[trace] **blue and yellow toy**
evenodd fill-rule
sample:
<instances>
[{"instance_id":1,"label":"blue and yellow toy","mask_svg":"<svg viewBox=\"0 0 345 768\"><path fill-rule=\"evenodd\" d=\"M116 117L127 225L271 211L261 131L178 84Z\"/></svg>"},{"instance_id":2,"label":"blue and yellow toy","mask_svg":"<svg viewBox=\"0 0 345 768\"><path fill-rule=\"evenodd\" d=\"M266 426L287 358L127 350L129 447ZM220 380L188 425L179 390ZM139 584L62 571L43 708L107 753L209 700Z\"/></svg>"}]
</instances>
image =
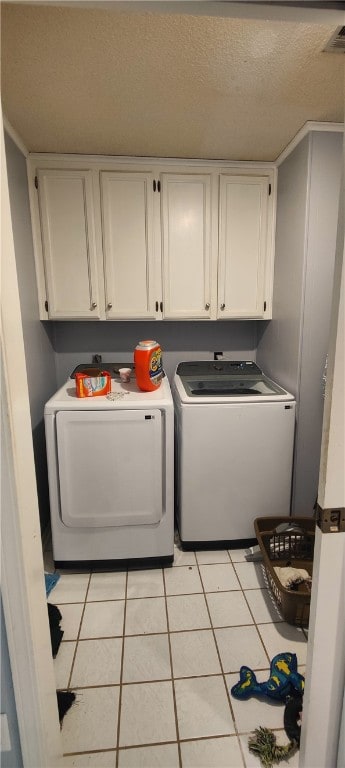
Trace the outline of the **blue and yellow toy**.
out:
<instances>
[{"instance_id":1,"label":"blue and yellow toy","mask_svg":"<svg viewBox=\"0 0 345 768\"><path fill-rule=\"evenodd\" d=\"M272 660L270 666L270 676L268 680L262 683L257 681L254 671L246 666L242 666L240 670L240 681L231 688L231 694L236 698L245 700L254 695L264 696L285 702L288 696L297 691L302 694L304 690L304 677L297 670L297 658L296 654L286 652L277 654Z\"/></svg>"}]
</instances>

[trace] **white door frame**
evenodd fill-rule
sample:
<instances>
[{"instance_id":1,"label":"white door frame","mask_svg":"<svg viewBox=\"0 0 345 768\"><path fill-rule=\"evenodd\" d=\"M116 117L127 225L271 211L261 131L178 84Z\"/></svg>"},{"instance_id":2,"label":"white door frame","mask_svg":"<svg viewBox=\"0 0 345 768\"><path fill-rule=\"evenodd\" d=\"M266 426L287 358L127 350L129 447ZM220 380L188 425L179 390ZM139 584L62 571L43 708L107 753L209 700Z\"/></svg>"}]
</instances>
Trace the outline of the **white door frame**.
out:
<instances>
[{"instance_id":1,"label":"white door frame","mask_svg":"<svg viewBox=\"0 0 345 768\"><path fill-rule=\"evenodd\" d=\"M323 533L317 525L316 533L306 672L306 684L304 697L300 759L300 768L316 768L324 766L344 766L341 755L345 755L344 702L345 678L345 602L344 597L345 575L345 532ZM322 438L318 498L320 510L340 510L345 508L345 481L344 477L345 455L345 361L344 357L345 341L345 316L344 295L345 291L344 236L344 184L342 184L340 197L333 297Z\"/></svg>"},{"instance_id":2,"label":"white door frame","mask_svg":"<svg viewBox=\"0 0 345 768\"><path fill-rule=\"evenodd\" d=\"M1 410L2 432L1 443L8 472L7 483L9 490L2 509L1 530L1 589L23 762L25 768L54 768L61 763L62 752L50 634L49 628L34 461L26 368L9 196L2 118L1 119L1 275L2 279L1 302Z\"/></svg>"}]
</instances>

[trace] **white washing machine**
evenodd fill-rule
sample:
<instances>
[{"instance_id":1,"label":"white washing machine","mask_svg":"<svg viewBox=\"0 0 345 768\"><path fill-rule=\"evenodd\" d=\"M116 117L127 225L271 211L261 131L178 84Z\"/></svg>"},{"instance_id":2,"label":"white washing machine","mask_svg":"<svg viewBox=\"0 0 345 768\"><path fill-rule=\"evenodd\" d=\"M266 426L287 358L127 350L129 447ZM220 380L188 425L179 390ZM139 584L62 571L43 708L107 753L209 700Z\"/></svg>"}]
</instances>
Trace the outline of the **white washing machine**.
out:
<instances>
[{"instance_id":1,"label":"white washing machine","mask_svg":"<svg viewBox=\"0 0 345 768\"><path fill-rule=\"evenodd\" d=\"M171 386L175 407L176 485L175 489L176 509L180 535L183 546L192 549L210 544L214 546L242 547L255 541L254 518L264 516L285 516L290 514L291 487L295 418L295 401L292 395L264 375L253 361L205 361L179 363Z\"/></svg>"},{"instance_id":2,"label":"white washing machine","mask_svg":"<svg viewBox=\"0 0 345 768\"><path fill-rule=\"evenodd\" d=\"M132 378L128 384L112 378L112 393L107 396L77 398L74 378L70 378L46 404L44 413L46 437L53 551L54 561L61 567L76 563L85 564L96 561L116 561L116 565L126 565L130 560L141 565L144 559L148 565L172 563L174 534L173 481L174 410L168 378L164 377L159 388L152 392L141 392Z\"/></svg>"}]
</instances>

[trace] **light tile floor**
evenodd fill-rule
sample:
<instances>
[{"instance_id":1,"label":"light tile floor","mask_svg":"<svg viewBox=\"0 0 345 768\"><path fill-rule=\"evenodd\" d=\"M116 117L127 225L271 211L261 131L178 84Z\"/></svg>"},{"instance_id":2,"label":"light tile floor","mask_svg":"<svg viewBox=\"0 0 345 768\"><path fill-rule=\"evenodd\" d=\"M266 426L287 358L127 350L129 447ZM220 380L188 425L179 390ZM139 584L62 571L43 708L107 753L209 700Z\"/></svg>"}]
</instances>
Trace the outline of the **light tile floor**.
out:
<instances>
[{"instance_id":1,"label":"light tile floor","mask_svg":"<svg viewBox=\"0 0 345 768\"><path fill-rule=\"evenodd\" d=\"M239 668L243 663L255 669L259 682L268 678L270 658L278 652L291 651L296 653L303 674L306 659L307 633L283 621L268 590L262 564L245 562L243 550L195 552L184 552L176 545L173 568L122 572L61 573L60 579L48 599L61 610L64 635L55 663L57 688L70 689L76 693L76 701L63 720L62 735L66 768L252 768L261 764L248 750L248 735L259 725L275 729L279 743L288 742L283 727L283 705L253 698L244 702L232 698L230 688L238 679ZM46 552L46 569L51 571L52 555ZM298 766L298 754L284 765Z\"/></svg>"}]
</instances>

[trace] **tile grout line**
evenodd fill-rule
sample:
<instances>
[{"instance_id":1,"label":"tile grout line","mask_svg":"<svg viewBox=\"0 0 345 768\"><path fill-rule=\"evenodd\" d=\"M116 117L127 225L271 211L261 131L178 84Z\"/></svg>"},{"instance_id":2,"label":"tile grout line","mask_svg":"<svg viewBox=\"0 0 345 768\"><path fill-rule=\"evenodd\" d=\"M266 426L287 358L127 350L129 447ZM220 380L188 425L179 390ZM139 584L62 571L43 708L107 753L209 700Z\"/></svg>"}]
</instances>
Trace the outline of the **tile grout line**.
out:
<instances>
[{"instance_id":1,"label":"tile grout line","mask_svg":"<svg viewBox=\"0 0 345 768\"><path fill-rule=\"evenodd\" d=\"M149 595L139 596L127 597L128 602L129 601L151 599L158 599L164 596L162 595ZM124 600L124 598L104 598L106 599L92 600L87 600L88 604L96 604L102 602L120 602ZM260 591L265 590L270 592L269 587L259 587L255 587L243 588L247 591ZM59 601L59 605L77 605L84 604L84 601L73 601L63 602ZM169 595L169 597L195 595L203 593L199 592L194 592L180 593ZM235 589L220 590L224 593L233 592L238 592L242 590L241 586ZM201 564L203 568L204 566L209 567L215 565L225 565L228 563L216 563L212 564ZM218 594L219 590L209 590L208 594ZM198 564L194 562L193 566L182 566L188 568L194 567ZM284 619L280 620L284 622Z\"/></svg>"},{"instance_id":2,"label":"tile grout line","mask_svg":"<svg viewBox=\"0 0 345 768\"><path fill-rule=\"evenodd\" d=\"M70 673L68 681L67 689L70 690L77 690L75 691L84 690L89 688L110 687L116 687L115 685L93 686L77 687L73 688L71 685L71 681L73 673L76 656L79 644L83 640L80 640L80 634L82 627L85 612L87 604L87 598L89 593L90 587L93 571L91 570L89 574L89 578L87 586L80 620L79 625L79 629L77 634L75 651L74 651ZM115 748L109 750L101 749L95 750L91 750L91 753L96 752L115 751ZM84 754L82 753L63 753L64 755L73 754ZM79 603L68 603L71 604L81 604ZM96 640L99 638L95 638Z\"/></svg>"},{"instance_id":3,"label":"tile grout line","mask_svg":"<svg viewBox=\"0 0 345 768\"><path fill-rule=\"evenodd\" d=\"M264 651L267 657L268 661L268 669L270 669L270 664L271 662L268 651L266 648L264 641L259 630L259 625L257 624L253 614L251 611L249 604L247 603L249 611L250 611L253 618L253 625L255 628ZM243 596L246 601L246 597L243 590ZM255 672L260 670L260 668L256 668ZM274 624L274 622L268 622L267 625L271 623ZM263 666L261 669L265 669Z\"/></svg>"},{"instance_id":4,"label":"tile grout line","mask_svg":"<svg viewBox=\"0 0 345 768\"><path fill-rule=\"evenodd\" d=\"M115 768L118 768L119 762L119 750L120 734L121 712L122 698L124 657L125 643L125 628L126 622L127 602L128 580L128 568L126 572L125 591L125 599L124 612L123 623L122 646L119 689L118 710L117 726L116 741L116 751Z\"/></svg>"},{"instance_id":5,"label":"tile grout line","mask_svg":"<svg viewBox=\"0 0 345 768\"><path fill-rule=\"evenodd\" d=\"M241 586L241 591L244 599L248 607L251 616L252 616L254 627L255 625L256 630L264 649L267 657L268 655L266 649L264 645L260 634L257 627L255 619L248 602L246 598L245 591L240 580L240 578L236 570L234 562L233 566L240 584ZM234 717L238 737L238 741L243 761L244 766L247 766L246 758L245 755L244 750L240 736L240 735L244 735L239 730L236 721ZM249 734L253 733L250 730ZM229 551L230 557L231 559L231 555ZM229 692L229 698L230 696L230 690Z\"/></svg>"},{"instance_id":6,"label":"tile grout line","mask_svg":"<svg viewBox=\"0 0 345 768\"><path fill-rule=\"evenodd\" d=\"M167 623L169 652L171 673L171 679L173 698L175 721L177 743L179 763L179 768L182 768L182 759L180 742L179 729L177 710L176 695L174 674L172 653L169 624L169 620L168 607L166 586L165 573L165 568L162 569L163 575L164 597Z\"/></svg>"},{"instance_id":7,"label":"tile grout line","mask_svg":"<svg viewBox=\"0 0 345 768\"><path fill-rule=\"evenodd\" d=\"M198 562L197 563L197 567L200 580L202 585L204 598L205 599L206 607L209 617L211 628L220 666L222 676L228 701L230 712L232 718L236 736L243 762L243 766L247 766L246 765L243 754L242 747L240 740L236 721L232 705L224 671L220 653L218 646L214 628L209 608L206 594L203 581ZM228 550L230 564L231 564L234 571L239 582L238 577L233 565L229 552Z\"/></svg>"},{"instance_id":8,"label":"tile grout line","mask_svg":"<svg viewBox=\"0 0 345 768\"><path fill-rule=\"evenodd\" d=\"M263 639L259 629L259 623L257 623L254 616L252 612L249 604L246 598L245 591L241 584L243 596L248 606L250 612L253 618L254 624L255 627L259 637L261 643L268 660L268 667L270 670L270 665L271 661L270 656ZM271 621L273 622L267 622L267 624L272 624L279 623L281 622L275 622Z\"/></svg>"},{"instance_id":9,"label":"tile grout line","mask_svg":"<svg viewBox=\"0 0 345 768\"><path fill-rule=\"evenodd\" d=\"M160 678L126 682L122 682L121 687L129 687L133 685L151 685L162 682L169 682L173 678L169 677L167 678ZM77 690L79 691L96 689L101 688L119 688L121 683L96 683L96 684L73 686L73 690ZM174 681L194 680L203 678L218 677L220 676L220 672L216 672L212 673L195 675L174 676ZM254 671L257 672L267 672L268 667L256 667ZM212 627L204 628L194 631L198 632L208 632L212 631ZM236 672L226 672L223 674L227 675L236 674ZM64 690L63 688L58 690Z\"/></svg>"},{"instance_id":10,"label":"tile grout line","mask_svg":"<svg viewBox=\"0 0 345 768\"><path fill-rule=\"evenodd\" d=\"M88 583L86 589L84 601L77 636L75 643L75 647L71 665L70 673L68 678L68 682L65 690L71 691L71 680L73 672L74 666L78 645L79 635L80 635L83 619L86 606L87 595L89 590L92 572L90 570L89 575ZM62 731L62 723L60 727ZM63 755L65 754L63 751Z\"/></svg>"},{"instance_id":11,"label":"tile grout line","mask_svg":"<svg viewBox=\"0 0 345 768\"><path fill-rule=\"evenodd\" d=\"M173 745L177 744L177 740L167 740L160 742L151 742L134 744L121 746L118 751L123 752L142 748L145 749L160 746ZM180 739L181 744L198 742L199 741L207 741L221 739L232 738L236 736L236 734L221 733L222 734L216 734L209 736L200 736ZM103 753L109 753L116 752L116 748L99 748L97 749L91 749L77 752L77 751L64 753L64 756L68 756ZM285 733L284 727L275 727L273 732ZM250 735L253 731L239 731L239 735L242 736Z\"/></svg>"},{"instance_id":12,"label":"tile grout line","mask_svg":"<svg viewBox=\"0 0 345 768\"><path fill-rule=\"evenodd\" d=\"M71 668L68 680L67 690L71 690L71 681L73 673L74 667L78 646L80 634L86 607L87 597L89 591L92 574L90 570L88 582L85 595L83 607L78 630L77 637L75 643L75 648L72 661Z\"/></svg>"},{"instance_id":13,"label":"tile grout line","mask_svg":"<svg viewBox=\"0 0 345 768\"><path fill-rule=\"evenodd\" d=\"M137 749L145 749L160 746L174 745L177 744L176 740L168 740L161 742L153 742L141 743L130 745L125 745L119 748L119 751L129 751ZM200 736L180 739L181 744L198 742L199 741L208 741L234 737L236 734L221 733L223 734L216 734L209 736ZM95 750L68 752L64 753L64 756L74 756L103 753L116 753L116 748L100 748ZM284 728L277 728L273 728L274 732L285 733ZM251 734L251 731L240 731L239 735L243 736Z\"/></svg>"},{"instance_id":14,"label":"tile grout line","mask_svg":"<svg viewBox=\"0 0 345 768\"><path fill-rule=\"evenodd\" d=\"M114 748L103 749L101 748L99 749L80 752L68 752L64 753L64 757L71 757L87 755L92 754L90 755L105 754L110 754L114 751L114 756L116 751Z\"/></svg>"},{"instance_id":15,"label":"tile grout line","mask_svg":"<svg viewBox=\"0 0 345 768\"><path fill-rule=\"evenodd\" d=\"M255 620L251 622L245 622L241 624L232 624L215 626L215 629L228 629L249 627L256 626L267 626L270 624L279 624L284 622L260 622L256 625ZM116 635L92 636L79 638L78 642L80 643L100 640L121 639L123 635L121 634L114 634ZM146 632L126 634L126 637L131 638L167 635L168 631L159 631L157 632ZM174 635L197 632L210 629L210 627L200 627L184 629L169 630L169 634ZM76 642L76 638L70 638L70 639L60 641L65 644ZM204 593L207 594L229 594L221 591L217 593ZM266 669L266 667L256 667L257 670L262 669ZM198 593L199 597L203 593ZM190 595L182 595L188 597Z\"/></svg>"}]
</instances>

